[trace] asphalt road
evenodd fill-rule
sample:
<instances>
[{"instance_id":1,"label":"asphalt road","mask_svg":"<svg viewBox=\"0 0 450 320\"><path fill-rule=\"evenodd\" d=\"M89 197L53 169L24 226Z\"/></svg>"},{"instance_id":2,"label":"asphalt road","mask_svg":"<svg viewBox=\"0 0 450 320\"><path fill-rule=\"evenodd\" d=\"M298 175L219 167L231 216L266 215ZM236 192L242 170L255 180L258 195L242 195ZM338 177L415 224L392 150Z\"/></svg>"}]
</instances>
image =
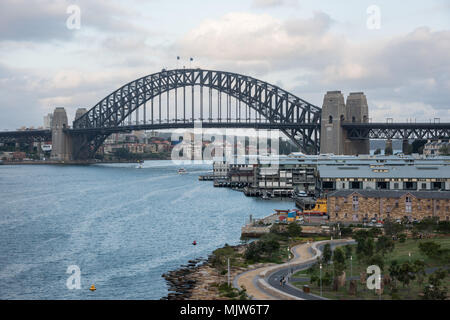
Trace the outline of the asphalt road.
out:
<instances>
[{"instance_id":1,"label":"asphalt road","mask_svg":"<svg viewBox=\"0 0 450 320\"><path fill-rule=\"evenodd\" d=\"M301 289L295 287L288 282L283 286L280 285L280 280L283 276L287 276L296 272L297 271L306 269L310 267L316 263L316 261L308 262L297 266L293 268L286 268L282 269L270 274L266 277L266 281L273 287L279 290L302 299L309 300L325 300L327 299L316 295L304 293ZM336 246L341 246L347 244L352 244L350 243L339 244L332 244L330 249L334 250ZM324 244L318 247L319 250L322 251ZM311 248L309 248L309 249L311 253Z\"/></svg>"}]
</instances>

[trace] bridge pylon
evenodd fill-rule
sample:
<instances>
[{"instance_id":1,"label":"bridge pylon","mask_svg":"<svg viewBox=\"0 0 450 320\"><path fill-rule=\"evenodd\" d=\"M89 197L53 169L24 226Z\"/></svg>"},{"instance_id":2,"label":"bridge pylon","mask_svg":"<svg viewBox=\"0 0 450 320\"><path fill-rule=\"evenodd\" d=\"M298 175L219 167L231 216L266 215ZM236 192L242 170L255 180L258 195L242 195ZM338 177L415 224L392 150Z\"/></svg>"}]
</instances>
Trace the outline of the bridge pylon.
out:
<instances>
[{"instance_id":1,"label":"bridge pylon","mask_svg":"<svg viewBox=\"0 0 450 320\"><path fill-rule=\"evenodd\" d=\"M352 140L347 138L347 130L342 127L342 124L346 122L360 123L364 123L368 122L368 106L366 97L363 92L350 93L346 102L341 91L328 91L324 97L322 110L321 133L320 150L321 154L330 153L338 155L345 155L370 154L370 143L368 139Z\"/></svg>"},{"instance_id":2,"label":"bridge pylon","mask_svg":"<svg viewBox=\"0 0 450 320\"><path fill-rule=\"evenodd\" d=\"M66 110L62 107L57 107L54 111L51 129L52 135L52 146L51 159L57 161L68 161L72 160L72 138L69 134L64 131L68 125L68 120Z\"/></svg>"}]
</instances>

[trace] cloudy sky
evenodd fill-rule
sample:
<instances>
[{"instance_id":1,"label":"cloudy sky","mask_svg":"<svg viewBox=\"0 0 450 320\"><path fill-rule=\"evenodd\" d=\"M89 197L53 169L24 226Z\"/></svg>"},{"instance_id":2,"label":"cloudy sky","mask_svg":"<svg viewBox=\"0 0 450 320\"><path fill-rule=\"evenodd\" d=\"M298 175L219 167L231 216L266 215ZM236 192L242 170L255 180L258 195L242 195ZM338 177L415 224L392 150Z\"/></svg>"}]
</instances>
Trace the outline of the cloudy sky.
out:
<instances>
[{"instance_id":1,"label":"cloudy sky","mask_svg":"<svg viewBox=\"0 0 450 320\"><path fill-rule=\"evenodd\" d=\"M0 130L17 128L21 126L42 126L44 114L51 112L57 106L67 107L70 121L77 107L90 108L105 96L124 84L139 77L159 71L163 68L175 68L177 64L176 56L181 56L180 67L189 65L189 56L194 58L193 67L224 70L246 74L277 85L320 107L324 93L330 90L341 90L346 94L355 91L365 91L369 102L370 114L373 121L384 121L388 116L399 122L411 119L426 121L437 117L444 121L450 122L450 1L444 0L411 1L389 0L348 0L342 1L328 0L177 0L0 0ZM80 9L80 29L66 27L73 4ZM376 14L369 8L375 4L380 11L379 29L374 29Z\"/></svg>"}]
</instances>

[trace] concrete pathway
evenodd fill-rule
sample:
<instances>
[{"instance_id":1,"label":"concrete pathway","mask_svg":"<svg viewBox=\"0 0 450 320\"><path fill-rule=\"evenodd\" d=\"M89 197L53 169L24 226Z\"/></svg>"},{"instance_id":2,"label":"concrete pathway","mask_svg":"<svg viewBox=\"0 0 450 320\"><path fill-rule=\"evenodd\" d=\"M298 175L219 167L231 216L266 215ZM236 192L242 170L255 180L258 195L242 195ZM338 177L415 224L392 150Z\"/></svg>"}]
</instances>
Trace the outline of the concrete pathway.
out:
<instances>
[{"instance_id":1,"label":"concrete pathway","mask_svg":"<svg viewBox=\"0 0 450 320\"><path fill-rule=\"evenodd\" d=\"M339 245L343 245L354 241L351 240L334 240L332 241L322 241L303 244L293 247L291 250L294 256L290 261L282 264L275 264L267 265L247 271L236 276L233 282L234 287L239 289L245 287L249 296L256 300L288 300L321 299L323 298L310 294L306 294L301 290L287 283L284 287L280 285L280 279L284 276L309 267L315 263L321 254L321 249L326 243L330 243L333 248Z\"/></svg>"}]
</instances>

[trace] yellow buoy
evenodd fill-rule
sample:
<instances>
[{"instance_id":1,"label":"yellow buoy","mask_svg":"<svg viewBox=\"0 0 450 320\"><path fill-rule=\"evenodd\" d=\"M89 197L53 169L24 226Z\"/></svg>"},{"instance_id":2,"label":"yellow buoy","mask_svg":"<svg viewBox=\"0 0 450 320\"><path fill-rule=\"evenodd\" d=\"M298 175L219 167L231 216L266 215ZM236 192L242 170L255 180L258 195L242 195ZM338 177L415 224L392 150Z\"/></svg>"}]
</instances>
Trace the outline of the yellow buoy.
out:
<instances>
[{"instance_id":1,"label":"yellow buoy","mask_svg":"<svg viewBox=\"0 0 450 320\"><path fill-rule=\"evenodd\" d=\"M95 291L96 289L95 285L93 283L89 290L91 291Z\"/></svg>"}]
</instances>

